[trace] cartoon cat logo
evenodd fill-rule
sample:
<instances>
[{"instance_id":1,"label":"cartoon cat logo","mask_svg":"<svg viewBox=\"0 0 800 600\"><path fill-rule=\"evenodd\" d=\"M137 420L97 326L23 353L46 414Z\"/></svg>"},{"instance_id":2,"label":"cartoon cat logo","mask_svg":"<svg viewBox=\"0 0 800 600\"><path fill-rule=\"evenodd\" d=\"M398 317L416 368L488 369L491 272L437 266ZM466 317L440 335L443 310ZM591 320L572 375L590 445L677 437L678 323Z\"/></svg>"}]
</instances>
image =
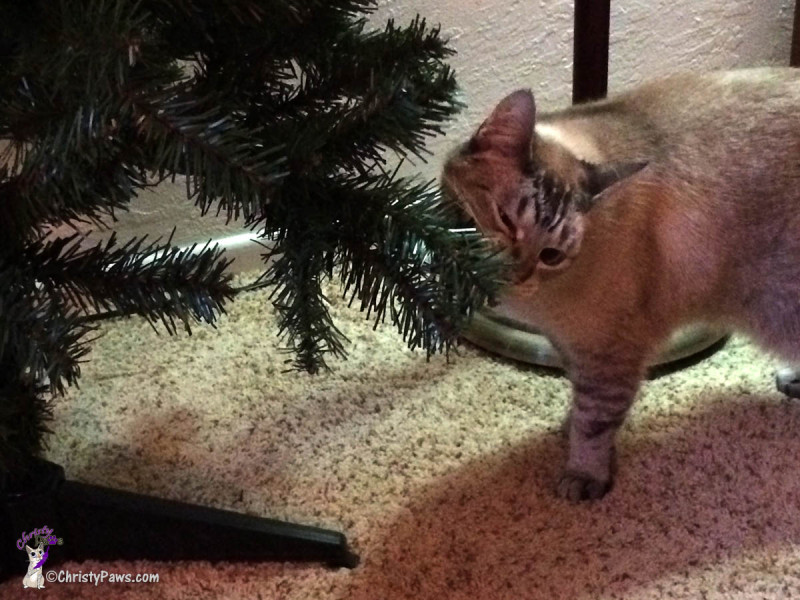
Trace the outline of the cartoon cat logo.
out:
<instances>
[{"instance_id":1,"label":"cartoon cat logo","mask_svg":"<svg viewBox=\"0 0 800 600\"><path fill-rule=\"evenodd\" d=\"M48 557L48 550L44 550L44 545L40 542L36 548L32 548L26 544L25 549L28 556L29 564L26 574L23 579L23 588L44 589L44 577L42 573L42 567Z\"/></svg>"},{"instance_id":2,"label":"cartoon cat logo","mask_svg":"<svg viewBox=\"0 0 800 600\"><path fill-rule=\"evenodd\" d=\"M49 546L54 545L63 545L63 539L55 536L53 530L46 525L28 532L23 532L21 536L16 542L17 549L25 550L29 562L27 572L23 579L23 588L30 588L43 589L45 577L42 572L42 568L49 555Z\"/></svg>"}]
</instances>

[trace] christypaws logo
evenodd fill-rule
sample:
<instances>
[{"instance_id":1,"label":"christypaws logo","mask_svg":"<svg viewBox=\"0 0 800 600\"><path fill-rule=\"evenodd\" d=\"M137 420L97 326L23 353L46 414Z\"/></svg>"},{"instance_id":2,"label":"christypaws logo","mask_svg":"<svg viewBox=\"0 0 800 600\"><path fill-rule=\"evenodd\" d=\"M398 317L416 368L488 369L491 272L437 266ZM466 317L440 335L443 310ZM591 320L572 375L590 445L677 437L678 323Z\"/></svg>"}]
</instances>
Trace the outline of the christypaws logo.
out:
<instances>
[{"instance_id":1,"label":"christypaws logo","mask_svg":"<svg viewBox=\"0 0 800 600\"><path fill-rule=\"evenodd\" d=\"M21 537L16 542L17 548L26 552L29 563L27 572L23 579L23 588L44 589L44 577L42 573L42 568L49 556L49 546L54 545L63 545L63 539L55 536L53 530L44 525L40 528L27 533L23 532ZM32 539L33 547L28 544Z\"/></svg>"}]
</instances>

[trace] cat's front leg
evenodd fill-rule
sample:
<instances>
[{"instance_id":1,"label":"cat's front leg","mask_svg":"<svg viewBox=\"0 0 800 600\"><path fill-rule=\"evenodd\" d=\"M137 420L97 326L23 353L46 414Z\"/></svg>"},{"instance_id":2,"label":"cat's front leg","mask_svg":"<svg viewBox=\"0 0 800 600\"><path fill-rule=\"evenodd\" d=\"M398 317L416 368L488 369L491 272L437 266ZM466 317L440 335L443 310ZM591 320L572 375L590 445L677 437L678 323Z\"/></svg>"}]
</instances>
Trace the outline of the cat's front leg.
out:
<instances>
[{"instance_id":1,"label":"cat's front leg","mask_svg":"<svg viewBox=\"0 0 800 600\"><path fill-rule=\"evenodd\" d=\"M612 486L615 455L614 444L616 433L624 421L638 389L641 376L638 369L623 372L611 369L603 373L579 371L573 374L573 399L569 421L569 455L566 467L558 483L557 492L559 496L574 502L600 498L606 494Z\"/></svg>"}]
</instances>

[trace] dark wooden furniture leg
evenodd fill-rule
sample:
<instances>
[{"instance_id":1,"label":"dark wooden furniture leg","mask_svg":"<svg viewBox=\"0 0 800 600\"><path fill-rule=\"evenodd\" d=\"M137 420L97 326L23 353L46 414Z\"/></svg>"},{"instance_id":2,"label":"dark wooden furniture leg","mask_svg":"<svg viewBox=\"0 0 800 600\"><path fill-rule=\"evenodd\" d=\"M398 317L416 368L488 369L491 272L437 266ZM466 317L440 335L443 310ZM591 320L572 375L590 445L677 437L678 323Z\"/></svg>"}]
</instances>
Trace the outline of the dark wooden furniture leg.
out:
<instances>
[{"instance_id":1,"label":"dark wooden furniture leg","mask_svg":"<svg viewBox=\"0 0 800 600\"><path fill-rule=\"evenodd\" d=\"M607 95L609 48L610 16L610 0L575 0L574 11L573 84L573 104L603 98Z\"/></svg>"},{"instance_id":2,"label":"dark wooden furniture leg","mask_svg":"<svg viewBox=\"0 0 800 600\"><path fill-rule=\"evenodd\" d=\"M796 67L800 67L800 1L796 1L795 5L792 40L790 62L790 66Z\"/></svg>"}]
</instances>

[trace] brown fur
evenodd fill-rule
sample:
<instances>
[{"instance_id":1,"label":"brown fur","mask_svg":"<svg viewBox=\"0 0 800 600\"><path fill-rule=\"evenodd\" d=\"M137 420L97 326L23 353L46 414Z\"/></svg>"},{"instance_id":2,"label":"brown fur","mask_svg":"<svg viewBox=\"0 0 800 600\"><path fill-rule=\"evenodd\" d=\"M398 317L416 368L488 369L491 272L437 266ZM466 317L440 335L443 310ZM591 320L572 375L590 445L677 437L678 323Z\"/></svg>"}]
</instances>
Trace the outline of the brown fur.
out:
<instances>
[{"instance_id":1,"label":"brown fur","mask_svg":"<svg viewBox=\"0 0 800 600\"><path fill-rule=\"evenodd\" d=\"M745 332L789 359L800 361L800 72L792 69L759 69L706 75L680 75L656 81L610 99L536 117L532 94L520 90L502 101L469 142L455 151L445 164L442 187L472 215L479 228L509 250L518 263L517 284L509 290L502 305L516 317L532 322L547 334L565 355L575 391L570 430L570 456L558 493L573 500L602 496L610 487L614 435L634 397L649 359L677 326L699 321L720 323Z\"/></svg>"}]
</instances>

